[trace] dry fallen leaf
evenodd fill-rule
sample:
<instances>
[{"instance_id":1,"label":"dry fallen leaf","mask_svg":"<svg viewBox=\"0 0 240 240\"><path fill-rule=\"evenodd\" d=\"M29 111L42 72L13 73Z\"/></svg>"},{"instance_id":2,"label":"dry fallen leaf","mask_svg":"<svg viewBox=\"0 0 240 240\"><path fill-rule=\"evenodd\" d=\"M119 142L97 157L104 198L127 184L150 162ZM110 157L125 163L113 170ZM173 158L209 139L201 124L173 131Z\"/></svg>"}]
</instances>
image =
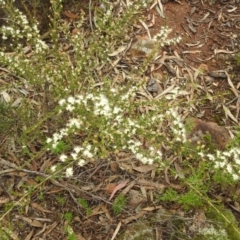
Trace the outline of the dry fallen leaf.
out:
<instances>
[{"instance_id":1,"label":"dry fallen leaf","mask_svg":"<svg viewBox=\"0 0 240 240\"><path fill-rule=\"evenodd\" d=\"M117 185L113 183L109 183L111 184L107 184L106 187L106 192L110 194L112 193Z\"/></svg>"},{"instance_id":2,"label":"dry fallen leaf","mask_svg":"<svg viewBox=\"0 0 240 240\"><path fill-rule=\"evenodd\" d=\"M126 186L126 184L130 181L128 180L125 181L117 185L114 189L109 199L110 201L112 199L116 192Z\"/></svg>"},{"instance_id":3,"label":"dry fallen leaf","mask_svg":"<svg viewBox=\"0 0 240 240\"><path fill-rule=\"evenodd\" d=\"M141 165L143 166L133 167L133 171L134 170L141 173L146 173L154 169L156 167L152 165Z\"/></svg>"},{"instance_id":4,"label":"dry fallen leaf","mask_svg":"<svg viewBox=\"0 0 240 240\"><path fill-rule=\"evenodd\" d=\"M22 219L32 226L35 227L43 227L42 223L34 219L29 218L21 216L16 216L17 218Z\"/></svg>"},{"instance_id":5,"label":"dry fallen leaf","mask_svg":"<svg viewBox=\"0 0 240 240\"><path fill-rule=\"evenodd\" d=\"M31 206L36 209L42 212L49 213L53 212L49 210L47 210L45 209L38 204L33 202L32 204L31 202Z\"/></svg>"},{"instance_id":6,"label":"dry fallen leaf","mask_svg":"<svg viewBox=\"0 0 240 240\"><path fill-rule=\"evenodd\" d=\"M107 55L110 56L115 56L124 51L128 46L120 46L118 49L113 52Z\"/></svg>"},{"instance_id":7,"label":"dry fallen leaf","mask_svg":"<svg viewBox=\"0 0 240 240\"><path fill-rule=\"evenodd\" d=\"M63 14L68 17L72 19L74 19L78 18L78 15L76 14L71 13L73 12L68 11L64 11Z\"/></svg>"},{"instance_id":8,"label":"dry fallen leaf","mask_svg":"<svg viewBox=\"0 0 240 240\"><path fill-rule=\"evenodd\" d=\"M233 115L229 109L230 108L228 108L224 105L223 104L223 109L225 113L227 119L228 117L229 116L234 122L238 123L238 121Z\"/></svg>"},{"instance_id":9,"label":"dry fallen leaf","mask_svg":"<svg viewBox=\"0 0 240 240\"><path fill-rule=\"evenodd\" d=\"M24 240L31 240L34 232L34 230L32 230L26 237Z\"/></svg>"}]
</instances>

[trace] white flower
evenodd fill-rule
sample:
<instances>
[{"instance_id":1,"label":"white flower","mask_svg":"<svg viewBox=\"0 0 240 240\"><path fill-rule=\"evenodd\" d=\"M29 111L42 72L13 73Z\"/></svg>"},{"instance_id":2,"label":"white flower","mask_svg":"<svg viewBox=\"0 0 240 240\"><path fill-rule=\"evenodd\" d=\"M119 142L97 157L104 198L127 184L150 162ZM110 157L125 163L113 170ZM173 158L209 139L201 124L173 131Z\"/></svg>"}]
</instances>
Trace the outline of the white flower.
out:
<instances>
[{"instance_id":1,"label":"white flower","mask_svg":"<svg viewBox=\"0 0 240 240\"><path fill-rule=\"evenodd\" d=\"M63 106L66 102L66 100L64 99L60 99L62 100L58 100L60 101L58 102L60 106Z\"/></svg>"},{"instance_id":2,"label":"white flower","mask_svg":"<svg viewBox=\"0 0 240 240\"><path fill-rule=\"evenodd\" d=\"M239 176L236 174L232 174L233 180L235 181L239 180Z\"/></svg>"},{"instance_id":3,"label":"white flower","mask_svg":"<svg viewBox=\"0 0 240 240\"><path fill-rule=\"evenodd\" d=\"M101 93L99 97L100 97L99 105L102 106L108 106L109 104L109 102L107 98L105 98L107 97L102 94Z\"/></svg>"},{"instance_id":4,"label":"white flower","mask_svg":"<svg viewBox=\"0 0 240 240\"><path fill-rule=\"evenodd\" d=\"M81 167L85 165L85 160L81 159L80 161L79 159L78 165Z\"/></svg>"},{"instance_id":5,"label":"white flower","mask_svg":"<svg viewBox=\"0 0 240 240\"><path fill-rule=\"evenodd\" d=\"M239 166L240 164L240 159L239 158L235 158L234 160Z\"/></svg>"},{"instance_id":6,"label":"white flower","mask_svg":"<svg viewBox=\"0 0 240 240\"><path fill-rule=\"evenodd\" d=\"M61 129L60 130L60 136L62 137L68 135L67 133L67 129L63 128Z\"/></svg>"},{"instance_id":7,"label":"white flower","mask_svg":"<svg viewBox=\"0 0 240 240\"><path fill-rule=\"evenodd\" d=\"M117 114L121 112L123 110L120 108L115 106L113 110L113 114Z\"/></svg>"},{"instance_id":8,"label":"white flower","mask_svg":"<svg viewBox=\"0 0 240 240\"><path fill-rule=\"evenodd\" d=\"M52 141L52 139L51 138L47 138L46 142L49 143L53 142Z\"/></svg>"},{"instance_id":9,"label":"white flower","mask_svg":"<svg viewBox=\"0 0 240 240\"><path fill-rule=\"evenodd\" d=\"M203 158L204 157L204 153L203 152L199 152L198 155Z\"/></svg>"},{"instance_id":10,"label":"white flower","mask_svg":"<svg viewBox=\"0 0 240 240\"><path fill-rule=\"evenodd\" d=\"M75 160L77 159L78 155L77 153L71 153L72 158Z\"/></svg>"},{"instance_id":11,"label":"white flower","mask_svg":"<svg viewBox=\"0 0 240 240\"><path fill-rule=\"evenodd\" d=\"M70 177L73 176L73 171L72 167L70 167L66 169L66 177Z\"/></svg>"},{"instance_id":12,"label":"white flower","mask_svg":"<svg viewBox=\"0 0 240 240\"><path fill-rule=\"evenodd\" d=\"M67 158L68 157L64 154L61 154L59 158L61 162L65 162Z\"/></svg>"},{"instance_id":13,"label":"white flower","mask_svg":"<svg viewBox=\"0 0 240 240\"><path fill-rule=\"evenodd\" d=\"M78 154L82 149L83 151L83 148L79 146L75 146L74 149L74 151Z\"/></svg>"},{"instance_id":14,"label":"white flower","mask_svg":"<svg viewBox=\"0 0 240 240\"><path fill-rule=\"evenodd\" d=\"M224 151L222 154L225 156L230 157L231 156L231 152L227 151Z\"/></svg>"},{"instance_id":15,"label":"white flower","mask_svg":"<svg viewBox=\"0 0 240 240\"><path fill-rule=\"evenodd\" d=\"M75 98L73 96L69 96L67 100L70 104L74 104L75 102Z\"/></svg>"},{"instance_id":16,"label":"white flower","mask_svg":"<svg viewBox=\"0 0 240 240\"><path fill-rule=\"evenodd\" d=\"M93 94L91 93L90 93L86 95L86 99L89 99L90 100L94 98Z\"/></svg>"},{"instance_id":17,"label":"white flower","mask_svg":"<svg viewBox=\"0 0 240 240\"><path fill-rule=\"evenodd\" d=\"M232 174L233 169L232 168L231 164L227 164L227 167L226 168L229 173Z\"/></svg>"},{"instance_id":18,"label":"white flower","mask_svg":"<svg viewBox=\"0 0 240 240\"><path fill-rule=\"evenodd\" d=\"M55 149L56 149L56 148L58 144L58 142L56 142L52 144L52 148Z\"/></svg>"},{"instance_id":19,"label":"white flower","mask_svg":"<svg viewBox=\"0 0 240 240\"><path fill-rule=\"evenodd\" d=\"M212 161L216 160L215 159L215 156L212 154L207 154L208 159Z\"/></svg>"},{"instance_id":20,"label":"white flower","mask_svg":"<svg viewBox=\"0 0 240 240\"><path fill-rule=\"evenodd\" d=\"M52 165L54 166L50 166L52 167L50 168L52 172L55 172L56 170L56 165Z\"/></svg>"},{"instance_id":21,"label":"white flower","mask_svg":"<svg viewBox=\"0 0 240 240\"><path fill-rule=\"evenodd\" d=\"M76 108L70 104L69 103L66 107L66 110L71 112Z\"/></svg>"},{"instance_id":22,"label":"white flower","mask_svg":"<svg viewBox=\"0 0 240 240\"><path fill-rule=\"evenodd\" d=\"M161 161L162 157L162 153L159 149L157 152L159 160L160 159Z\"/></svg>"},{"instance_id":23,"label":"white flower","mask_svg":"<svg viewBox=\"0 0 240 240\"><path fill-rule=\"evenodd\" d=\"M153 159L148 159L148 164L151 165L153 164Z\"/></svg>"},{"instance_id":24,"label":"white flower","mask_svg":"<svg viewBox=\"0 0 240 240\"><path fill-rule=\"evenodd\" d=\"M83 154L85 157L92 158L93 156L93 154L89 151L91 150L91 146L89 145L87 145L87 146L83 152Z\"/></svg>"},{"instance_id":25,"label":"white flower","mask_svg":"<svg viewBox=\"0 0 240 240\"><path fill-rule=\"evenodd\" d=\"M61 135L58 133L54 133L53 136L53 140L55 143L59 141L60 139L61 141Z\"/></svg>"},{"instance_id":26,"label":"white flower","mask_svg":"<svg viewBox=\"0 0 240 240\"><path fill-rule=\"evenodd\" d=\"M218 163L221 168L225 167L226 163L226 161L222 161L224 162L218 162Z\"/></svg>"},{"instance_id":27,"label":"white flower","mask_svg":"<svg viewBox=\"0 0 240 240\"><path fill-rule=\"evenodd\" d=\"M73 127L80 128L81 127L81 123L79 119L73 118L71 119L70 119L68 123L67 122L67 126L70 128Z\"/></svg>"}]
</instances>

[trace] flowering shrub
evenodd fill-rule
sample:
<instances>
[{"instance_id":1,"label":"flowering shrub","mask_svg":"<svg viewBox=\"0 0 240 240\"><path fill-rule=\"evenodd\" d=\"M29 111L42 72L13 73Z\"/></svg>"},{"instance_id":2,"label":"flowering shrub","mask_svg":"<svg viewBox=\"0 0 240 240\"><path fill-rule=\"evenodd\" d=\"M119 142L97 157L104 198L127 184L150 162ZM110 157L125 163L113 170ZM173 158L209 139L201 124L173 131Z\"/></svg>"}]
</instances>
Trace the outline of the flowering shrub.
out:
<instances>
[{"instance_id":1,"label":"flowering shrub","mask_svg":"<svg viewBox=\"0 0 240 240\"><path fill-rule=\"evenodd\" d=\"M105 86L104 90L91 89L93 93L87 93L84 95L71 96L59 101L60 109L59 115L64 111L70 112L75 118L70 118L65 127L58 132L53 134L53 137L47 139L48 147L54 152L60 152L61 154L59 159L62 163L69 159L77 161L79 166L83 166L88 158L105 157L112 152L124 150L134 154L136 158L144 164L151 164L154 162L161 162L162 159L161 144L157 143L145 151L143 145L138 139L142 137L149 139L157 133L154 130L156 126L164 117L162 114L157 117L150 118L149 114L136 115L138 103L132 100L136 93L136 87L132 87L127 90L123 87L118 90L109 89L109 92ZM64 153L61 153L62 146L65 137L71 135L77 134L79 131L85 136L82 140L80 146L73 147L73 151L68 156ZM176 118L177 114L175 110L170 109L165 115L173 114ZM67 168L66 172L66 176L70 176L73 172L71 168ZM175 129L176 133L183 137L184 133ZM182 128L181 122L176 122L177 128ZM52 170L58 169L53 165Z\"/></svg>"},{"instance_id":2,"label":"flowering shrub","mask_svg":"<svg viewBox=\"0 0 240 240\"><path fill-rule=\"evenodd\" d=\"M11 1L0 0L0 6L4 8L9 16L9 20L0 30L3 42L13 41L0 51L0 61L11 73L18 77L19 81L14 84L16 91L23 92L22 88L27 86L36 92L40 91L44 97L40 96L40 103L37 109L21 102L21 107L28 111L21 132L21 143L24 147L22 151L26 151L28 144L34 137L30 136L33 132L40 133L48 151L59 156L57 164L51 166L51 175L64 171L64 176L71 178L74 174L74 167L83 167L96 159L108 159L110 155L122 151L129 153L143 164L149 164L158 163L158 170L169 169L172 159L180 159L184 169L176 174L177 165L171 170L185 186L192 184L195 188L186 193L169 190L161 200L174 201L190 206L195 206L203 202L202 198L208 190L208 184L219 176L219 170L226 178L226 183L236 182L240 176L239 158L240 154L238 147L234 147L224 151L218 151L213 149L212 153L200 150L194 146L189 147L185 125L182 117L181 100L183 95L181 91L188 83L184 80L181 85L170 90L161 99L145 98L139 97L139 93L144 89L146 83L142 75L159 49L165 45L178 43L181 38L167 39L171 29L164 26L152 40L156 45L151 53L138 69L133 67L128 72L120 71L115 67L119 59L111 58L119 47L127 46L130 38L126 33L132 28L135 18L151 1L137 1L121 6L121 11L116 11L115 5L103 0L94 16L94 29L85 31L84 24L88 23L82 11L80 18L74 22L75 34L71 34L68 24L61 21L60 15L62 8L62 0L51 0L53 12L51 18L52 28L48 32L49 42L43 40L39 32L37 22L30 22L24 14L13 6ZM42 130L47 119L56 120L54 132L47 139ZM69 44L69 52L65 51L60 43L62 39ZM28 119L29 115L34 115L34 121ZM115 81L119 75L122 81ZM210 177L205 180L206 171ZM117 74L109 73L113 69ZM204 229L207 235L208 230Z\"/></svg>"}]
</instances>

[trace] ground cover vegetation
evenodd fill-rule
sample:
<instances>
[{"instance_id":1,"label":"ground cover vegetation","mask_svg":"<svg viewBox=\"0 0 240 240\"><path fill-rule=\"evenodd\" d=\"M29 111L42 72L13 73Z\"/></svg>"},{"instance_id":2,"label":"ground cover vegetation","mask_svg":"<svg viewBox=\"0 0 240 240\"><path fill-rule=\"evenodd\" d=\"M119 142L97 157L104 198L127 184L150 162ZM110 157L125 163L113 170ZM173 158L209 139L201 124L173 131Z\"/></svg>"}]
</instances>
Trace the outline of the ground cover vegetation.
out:
<instances>
[{"instance_id":1,"label":"ground cover vegetation","mask_svg":"<svg viewBox=\"0 0 240 240\"><path fill-rule=\"evenodd\" d=\"M191 112L208 99L198 91L197 75L202 75L201 71L193 77L189 76L179 79L166 77L163 81L173 83L164 93L153 97L146 89L149 69L165 45L176 44L182 39L178 38L169 39L170 26L164 26L152 40L156 42L150 54L140 61L127 64L123 60L131 46L133 27L139 20L144 19L144 12L152 5L152 1L117 2L101 1L87 4L76 14L64 10L65 1L53 0L49 1L49 21L46 32L41 33L36 10L42 4L37 0L30 3L25 0L21 11L13 0L0 0L0 6L4 14L3 22L0 30L1 38L0 62L1 66L1 100L0 105L1 163L4 167L0 174L4 181L14 175L19 183L4 187L9 196L1 204L1 239L26 239L35 231L23 232L24 227L28 224L31 228L42 226L37 219L34 223L25 217L28 213L29 206L43 209L49 207L47 189L52 184L64 190L51 191L56 206L66 206L70 199L80 211L83 219L94 213L95 201L107 203L107 213L119 220L128 213L134 215L128 207L128 194L116 192L127 186L127 181L109 190L111 198L105 193L99 198L83 187L81 191L76 188L83 184L80 179L89 177L87 183L96 184L91 178L98 166L109 168L119 156L123 156L136 166L153 166L154 177L149 174L149 178L159 179L159 183L165 184L162 189L154 190L147 203L142 207L163 205L166 209L177 208L186 213L173 227L176 231L167 229L165 239L189 239L182 226L189 220L186 216L200 209L206 214L208 225L199 227L192 239L199 239L203 237L210 239L240 239L240 231L237 220L231 212L226 209L221 198L216 198L216 192L225 193L230 200L237 201L239 196L236 191L240 177L240 153L238 128L235 135L225 149L217 149L210 135L206 134L202 142L194 144L187 138L192 128ZM76 228L75 223L77 213L70 207L56 217L62 227L65 239L81 239L79 235L86 237L87 233ZM127 179L137 179L132 171L121 169L121 175ZM151 217L145 224L153 224L158 228L156 217ZM11 221L16 214L23 222ZM109 235L102 233L102 239L112 239ZM38 201L41 205L30 205ZM70 20L63 19L66 15ZM227 90L224 94L230 94ZM45 213L51 210L45 209Z\"/></svg>"}]
</instances>

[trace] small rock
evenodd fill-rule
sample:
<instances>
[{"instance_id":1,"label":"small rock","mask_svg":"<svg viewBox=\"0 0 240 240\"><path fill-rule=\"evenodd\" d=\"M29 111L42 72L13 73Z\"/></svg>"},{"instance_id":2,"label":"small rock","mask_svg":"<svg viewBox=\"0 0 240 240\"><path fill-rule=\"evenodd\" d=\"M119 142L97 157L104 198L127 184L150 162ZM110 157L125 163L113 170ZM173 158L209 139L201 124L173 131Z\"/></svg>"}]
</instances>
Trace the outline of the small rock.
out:
<instances>
[{"instance_id":1,"label":"small rock","mask_svg":"<svg viewBox=\"0 0 240 240\"><path fill-rule=\"evenodd\" d=\"M227 77L226 73L225 72L217 71L211 71L213 72L209 72L208 75L215 78L226 79Z\"/></svg>"},{"instance_id":2,"label":"small rock","mask_svg":"<svg viewBox=\"0 0 240 240\"><path fill-rule=\"evenodd\" d=\"M148 91L152 94L153 97L157 96L162 90L161 86L158 82L157 79L153 78L151 78L148 82L146 87Z\"/></svg>"},{"instance_id":3,"label":"small rock","mask_svg":"<svg viewBox=\"0 0 240 240\"><path fill-rule=\"evenodd\" d=\"M138 39L132 46L130 50L131 55L134 57L147 57L152 54L153 51L156 45L156 41L147 39Z\"/></svg>"},{"instance_id":4,"label":"small rock","mask_svg":"<svg viewBox=\"0 0 240 240\"><path fill-rule=\"evenodd\" d=\"M230 136L228 132L225 128L218 125L217 123L213 122L206 122L196 118L190 118L192 119L187 119L187 125L189 125L190 129L189 133L187 135L187 139L193 143L194 144L200 143L201 144L205 144L203 145L209 144L204 137L206 134L210 134L211 138L211 142L216 148L220 150L224 150L229 142L230 140Z\"/></svg>"}]
</instances>

